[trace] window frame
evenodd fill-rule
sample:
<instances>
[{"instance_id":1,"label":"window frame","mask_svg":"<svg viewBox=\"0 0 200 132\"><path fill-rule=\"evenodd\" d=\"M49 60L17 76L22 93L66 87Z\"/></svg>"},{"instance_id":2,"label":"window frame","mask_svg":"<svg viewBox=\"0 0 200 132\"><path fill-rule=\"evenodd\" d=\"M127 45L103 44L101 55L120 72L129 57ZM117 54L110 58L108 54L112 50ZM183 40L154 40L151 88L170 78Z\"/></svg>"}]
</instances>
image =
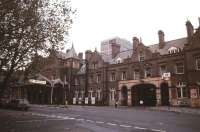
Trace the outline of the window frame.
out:
<instances>
[{"instance_id":1,"label":"window frame","mask_svg":"<svg viewBox=\"0 0 200 132\"><path fill-rule=\"evenodd\" d=\"M122 71L121 78L121 80L126 80L127 79L126 75L126 71Z\"/></svg>"},{"instance_id":2,"label":"window frame","mask_svg":"<svg viewBox=\"0 0 200 132\"><path fill-rule=\"evenodd\" d=\"M140 71L135 69L133 75L134 75L133 80L139 80L140 78ZM136 78L136 74L137 76L136 71L138 74L138 78Z\"/></svg>"},{"instance_id":3,"label":"window frame","mask_svg":"<svg viewBox=\"0 0 200 132\"><path fill-rule=\"evenodd\" d=\"M196 57L195 61L196 63L196 70L200 70L200 57Z\"/></svg>"},{"instance_id":4,"label":"window frame","mask_svg":"<svg viewBox=\"0 0 200 132\"><path fill-rule=\"evenodd\" d=\"M182 62L177 62L175 65L175 70L176 74L184 74L185 73L184 68L184 63ZM182 72L179 72L180 68L179 70L177 69L181 67L179 66L180 67L176 66L179 64L182 64Z\"/></svg>"},{"instance_id":5,"label":"window frame","mask_svg":"<svg viewBox=\"0 0 200 132\"><path fill-rule=\"evenodd\" d=\"M177 89L177 98L181 99L186 98L188 98L187 88L185 82L178 82ZM179 97L178 90L180 90L180 95ZM184 92L187 92L186 93L184 97ZM185 91L184 90L185 88Z\"/></svg>"}]
</instances>

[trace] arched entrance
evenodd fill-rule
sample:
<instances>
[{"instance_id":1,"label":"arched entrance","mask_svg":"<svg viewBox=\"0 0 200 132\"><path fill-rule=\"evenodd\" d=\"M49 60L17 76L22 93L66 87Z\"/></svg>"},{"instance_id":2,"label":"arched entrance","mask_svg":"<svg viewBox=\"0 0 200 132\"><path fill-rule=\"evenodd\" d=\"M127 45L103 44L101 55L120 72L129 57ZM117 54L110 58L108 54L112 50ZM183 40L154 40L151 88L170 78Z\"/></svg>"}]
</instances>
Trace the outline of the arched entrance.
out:
<instances>
[{"instance_id":1,"label":"arched entrance","mask_svg":"<svg viewBox=\"0 0 200 132\"><path fill-rule=\"evenodd\" d=\"M128 90L126 86L123 86L121 90L121 105L123 106L127 106L128 104Z\"/></svg>"},{"instance_id":2,"label":"arched entrance","mask_svg":"<svg viewBox=\"0 0 200 132\"><path fill-rule=\"evenodd\" d=\"M161 105L165 106L168 105L169 105L169 88L168 83L164 82L163 83L162 82L160 86L161 92Z\"/></svg>"},{"instance_id":3,"label":"arched entrance","mask_svg":"<svg viewBox=\"0 0 200 132\"><path fill-rule=\"evenodd\" d=\"M139 84L137 85L136 85L131 88L132 104L134 106L155 106L156 104L156 86L152 84Z\"/></svg>"}]
</instances>

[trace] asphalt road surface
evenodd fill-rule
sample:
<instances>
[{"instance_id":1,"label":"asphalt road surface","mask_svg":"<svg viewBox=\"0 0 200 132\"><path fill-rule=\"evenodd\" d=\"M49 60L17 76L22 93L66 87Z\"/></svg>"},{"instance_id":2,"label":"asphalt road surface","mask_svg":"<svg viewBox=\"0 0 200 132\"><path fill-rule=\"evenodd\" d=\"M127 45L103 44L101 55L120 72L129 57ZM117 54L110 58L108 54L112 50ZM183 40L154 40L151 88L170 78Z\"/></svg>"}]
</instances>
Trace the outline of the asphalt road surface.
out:
<instances>
[{"instance_id":1,"label":"asphalt road surface","mask_svg":"<svg viewBox=\"0 0 200 132\"><path fill-rule=\"evenodd\" d=\"M153 111L141 108L121 108L105 107L83 106L71 106L68 108L48 107L48 106L33 105L28 112L0 109L0 132L200 132L200 116L187 114L169 112L157 111Z\"/></svg>"}]
</instances>

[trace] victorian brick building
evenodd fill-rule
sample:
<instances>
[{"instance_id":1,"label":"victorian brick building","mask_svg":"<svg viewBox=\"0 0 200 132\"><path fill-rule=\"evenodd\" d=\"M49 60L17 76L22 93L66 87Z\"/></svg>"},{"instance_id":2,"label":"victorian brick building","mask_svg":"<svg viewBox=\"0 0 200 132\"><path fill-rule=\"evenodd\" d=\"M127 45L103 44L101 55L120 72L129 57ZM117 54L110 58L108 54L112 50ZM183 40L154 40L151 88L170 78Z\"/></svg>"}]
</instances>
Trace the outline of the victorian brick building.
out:
<instances>
[{"instance_id":1,"label":"victorian brick building","mask_svg":"<svg viewBox=\"0 0 200 132\"><path fill-rule=\"evenodd\" d=\"M163 30L158 31L158 44L146 46L136 37L133 37L133 46L130 50L122 52L119 50L120 46L116 43L112 43L111 48L113 54L111 59L105 61L100 52L96 51L93 52L89 50L85 52L85 62L78 74L75 76L76 84L74 89L76 93L74 97L80 100L85 97L89 97L89 103L93 97L95 100L95 104L113 105L117 100L120 105L136 106L141 105L149 106L162 105L167 105L180 106L182 105L196 107L200 107L200 28L194 29L190 21L186 21L187 37L169 41L165 41Z\"/></svg>"},{"instance_id":2,"label":"victorian brick building","mask_svg":"<svg viewBox=\"0 0 200 132\"><path fill-rule=\"evenodd\" d=\"M200 107L200 27L194 29L190 21L186 21L186 25L187 37L174 40L166 41L165 36L163 31L158 31L158 42L159 43L147 46L140 40L136 37L133 37L132 42L132 48L124 50L124 51L120 49L122 44L118 44L118 41L111 40L109 46L109 57L106 57L102 52L87 50L85 53L85 58L84 60L82 52L77 55L73 47L65 52L52 52L49 57L43 59L39 62L43 65L39 72L38 76L33 79L47 82L44 84L27 83L23 88L26 96L31 103L55 103L59 104L63 103L67 100L70 104L83 104L106 105L113 105L118 100L119 105L136 106L142 105L149 106L166 105Z\"/></svg>"}]
</instances>

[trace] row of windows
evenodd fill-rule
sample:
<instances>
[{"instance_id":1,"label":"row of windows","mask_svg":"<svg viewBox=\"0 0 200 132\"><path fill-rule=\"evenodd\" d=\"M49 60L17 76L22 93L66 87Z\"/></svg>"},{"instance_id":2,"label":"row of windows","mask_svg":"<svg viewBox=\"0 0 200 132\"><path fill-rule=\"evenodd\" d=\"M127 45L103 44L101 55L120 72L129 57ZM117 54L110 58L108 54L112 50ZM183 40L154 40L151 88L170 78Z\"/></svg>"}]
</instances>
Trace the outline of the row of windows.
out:
<instances>
[{"instance_id":1,"label":"row of windows","mask_svg":"<svg viewBox=\"0 0 200 132\"><path fill-rule=\"evenodd\" d=\"M184 74L184 66L183 62L179 62L175 64L175 73L178 74ZM144 71L144 78L152 77L152 69L149 67L147 67ZM161 64L159 70L160 72L161 77L164 73L168 72L167 67L164 63L162 66ZM133 79L136 80L140 79L140 71L136 69L135 71L134 69L133 75ZM126 71L122 71L121 74L121 78L119 79L123 80L126 80L127 78L127 73ZM114 72L113 71L110 75L110 81L115 81L116 79L116 73ZM200 58L197 58L196 61L196 70L200 70ZM101 74L98 74L96 78L96 82L99 83L101 82ZM90 83L94 82L94 80L93 76L90 76L89 81Z\"/></svg>"}]
</instances>

